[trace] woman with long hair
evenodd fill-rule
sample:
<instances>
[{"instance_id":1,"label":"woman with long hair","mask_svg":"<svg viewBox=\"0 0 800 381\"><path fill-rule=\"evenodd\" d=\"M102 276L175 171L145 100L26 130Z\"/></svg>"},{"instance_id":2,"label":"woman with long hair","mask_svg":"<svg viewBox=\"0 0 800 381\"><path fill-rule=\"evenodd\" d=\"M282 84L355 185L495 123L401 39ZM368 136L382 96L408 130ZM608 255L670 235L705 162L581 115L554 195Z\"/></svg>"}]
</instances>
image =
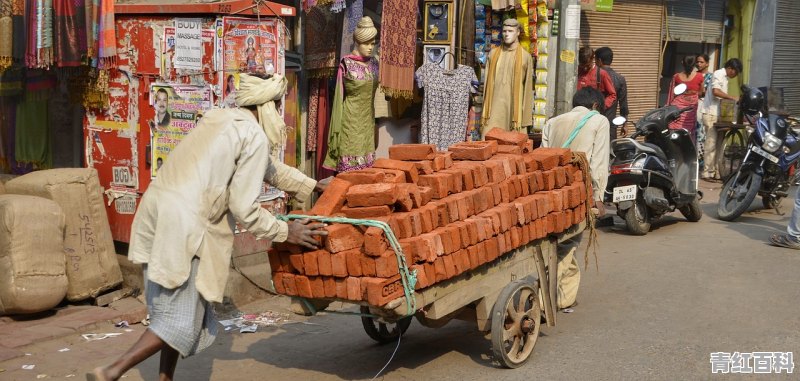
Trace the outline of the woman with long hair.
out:
<instances>
[{"instance_id":1,"label":"woman with long hair","mask_svg":"<svg viewBox=\"0 0 800 381\"><path fill-rule=\"evenodd\" d=\"M682 62L683 71L676 73L673 77L670 89L668 104L674 105L680 108L693 107L693 109L683 113L678 119L669 124L669 129L675 129L683 128L688 131L693 141L696 141L696 133L697 107L700 91L701 93L704 76L695 71L695 58L692 56L685 56ZM671 89L680 84L684 84L688 87L683 94L678 95L674 95Z\"/></svg>"}]
</instances>

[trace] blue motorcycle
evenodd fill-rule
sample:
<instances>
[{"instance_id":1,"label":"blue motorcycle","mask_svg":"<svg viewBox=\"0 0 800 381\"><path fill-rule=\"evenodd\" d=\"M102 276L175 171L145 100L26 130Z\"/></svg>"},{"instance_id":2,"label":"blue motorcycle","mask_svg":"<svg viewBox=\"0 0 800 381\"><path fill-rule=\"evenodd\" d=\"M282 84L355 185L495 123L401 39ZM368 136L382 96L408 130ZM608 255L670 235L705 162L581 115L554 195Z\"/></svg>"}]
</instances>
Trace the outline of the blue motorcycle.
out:
<instances>
[{"instance_id":1,"label":"blue motorcycle","mask_svg":"<svg viewBox=\"0 0 800 381\"><path fill-rule=\"evenodd\" d=\"M756 195L760 195L765 208L777 208L781 199L788 196L788 190L793 180L789 173L800 157L800 136L790 127L795 120L784 115L768 112L765 106L764 93L759 89L742 86L742 95L739 102L740 110L753 126L753 130L749 137L747 150L741 164L736 172L732 173L725 181L719 197L718 212L719 220L732 221L744 213L755 199Z\"/></svg>"}]
</instances>

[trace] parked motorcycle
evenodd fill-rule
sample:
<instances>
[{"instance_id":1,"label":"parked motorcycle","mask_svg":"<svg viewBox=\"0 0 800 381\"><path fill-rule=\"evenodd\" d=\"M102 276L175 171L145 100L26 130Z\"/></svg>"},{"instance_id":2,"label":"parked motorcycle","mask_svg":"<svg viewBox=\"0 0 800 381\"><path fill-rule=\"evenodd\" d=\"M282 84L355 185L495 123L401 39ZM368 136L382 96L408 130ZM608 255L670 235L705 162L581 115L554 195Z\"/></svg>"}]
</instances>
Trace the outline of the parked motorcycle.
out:
<instances>
[{"instance_id":1,"label":"parked motorcycle","mask_svg":"<svg viewBox=\"0 0 800 381\"><path fill-rule=\"evenodd\" d=\"M740 99L740 109L753 125L753 130L748 139L747 150L739 168L725 180L719 197L718 212L719 220L731 221L737 218L747 210L758 194L762 197L762 203L765 208L777 208L781 199L788 196L788 190L793 180L789 170L800 158L800 137L790 126L790 118L767 111L763 92L759 89L742 86L742 95Z\"/></svg>"},{"instance_id":2,"label":"parked motorcycle","mask_svg":"<svg viewBox=\"0 0 800 381\"><path fill-rule=\"evenodd\" d=\"M684 129L669 130L668 125L685 112L691 110L694 106L682 109L672 105L668 105L649 112L635 124L635 132L629 137L614 140L611 145L613 156L605 198L616 205L618 215L625 220L627 228L634 235L644 235L648 233L652 222L663 215L678 209L687 220L694 222L701 220L702 210L699 204L702 194L698 189L698 161L696 149L688 131ZM682 84L675 87L674 94L679 95L686 91L686 86ZM624 118L618 117L613 124L620 125L625 123ZM644 136L644 143L635 140L638 136Z\"/></svg>"}]
</instances>

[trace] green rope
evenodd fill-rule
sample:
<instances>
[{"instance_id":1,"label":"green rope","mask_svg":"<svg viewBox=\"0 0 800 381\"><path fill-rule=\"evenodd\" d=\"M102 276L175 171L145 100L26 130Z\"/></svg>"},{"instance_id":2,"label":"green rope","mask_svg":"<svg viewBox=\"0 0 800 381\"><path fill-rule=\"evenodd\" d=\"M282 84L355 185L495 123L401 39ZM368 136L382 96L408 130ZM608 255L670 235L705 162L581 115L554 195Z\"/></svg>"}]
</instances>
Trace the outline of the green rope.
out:
<instances>
[{"instance_id":1,"label":"green rope","mask_svg":"<svg viewBox=\"0 0 800 381\"><path fill-rule=\"evenodd\" d=\"M276 218L283 221L287 221L297 219L308 219L328 223L340 223L361 226L376 227L382 229L390 244L395 253L404 293L407 303L407 312L405 316L410 316L414 314L416 310L416 303L414 295L414 289L417 280L416 275L416 270L410 271L406 263L406 260L399 242L389 226L385 222L374 220L343 218L345 217L335 217L313 216L289 214L290 215L277 215Z\"/></svg>"}]
</instances>

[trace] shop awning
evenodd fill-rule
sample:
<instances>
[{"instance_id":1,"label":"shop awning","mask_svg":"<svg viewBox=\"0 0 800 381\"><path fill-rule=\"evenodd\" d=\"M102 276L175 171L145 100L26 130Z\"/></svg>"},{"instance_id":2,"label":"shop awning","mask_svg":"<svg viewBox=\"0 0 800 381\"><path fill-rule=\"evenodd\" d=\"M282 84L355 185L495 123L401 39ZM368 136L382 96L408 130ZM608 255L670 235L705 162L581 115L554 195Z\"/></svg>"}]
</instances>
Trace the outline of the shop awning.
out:
<instances>
[{"instance_id":1,"label":"shop awning","mask_svg":"<svg viewBox=\"0 0 800 381\"><path fill-rule=\"evenodd\" d=\"M214 14L251 16L259 14L263 16L274 16L287 17L296 16L296 9L291 6L268 1L259 1L260 5L256 7L254 0L231 0L225 1L189 0L117 0L115 6L115 14Z\"/></svg>"}]
</instances>

